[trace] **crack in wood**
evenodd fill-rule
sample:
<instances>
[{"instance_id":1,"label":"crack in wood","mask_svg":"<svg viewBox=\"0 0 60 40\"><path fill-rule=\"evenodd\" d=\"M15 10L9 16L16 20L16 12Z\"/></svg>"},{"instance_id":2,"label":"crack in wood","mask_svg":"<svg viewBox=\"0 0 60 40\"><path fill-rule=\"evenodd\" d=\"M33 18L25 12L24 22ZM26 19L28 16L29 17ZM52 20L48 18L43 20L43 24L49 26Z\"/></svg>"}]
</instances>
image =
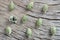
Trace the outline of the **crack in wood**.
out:
<instances>
[{"instance_id":1,"label":"crack in wood","mask_svg":"<svg viewBox=\"0 0 60 40\"><path fill-rule=\"evenodd\" d=\"M18 40L21 40L15 37L15 36L11 35L12 37Z\"/></svg>"},{"instance_id":2,"label":"crack in wood","mask_svg":"<svg viewBox=\"0 0 60 40\"><path fill-rule=\"evenodd\" d=\"M28 14L26 15L30 16L34 18L38 18L36 19L40 18L50 20L60 20L60 19L53 19L42 17L36 17Z\"/></svg>"}]
</instances>

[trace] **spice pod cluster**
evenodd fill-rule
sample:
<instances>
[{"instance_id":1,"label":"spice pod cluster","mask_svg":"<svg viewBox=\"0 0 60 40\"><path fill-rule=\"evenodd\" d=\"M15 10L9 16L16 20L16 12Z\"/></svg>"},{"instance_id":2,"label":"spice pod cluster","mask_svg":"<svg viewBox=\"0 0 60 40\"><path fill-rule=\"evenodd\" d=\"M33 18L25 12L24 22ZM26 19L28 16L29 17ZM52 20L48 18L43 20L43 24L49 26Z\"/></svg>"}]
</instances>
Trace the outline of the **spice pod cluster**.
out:
<instances>
[{"instance_id":1,"label":"spice pod cluster","mask_svg":"<svg viewBox=\"0 0 60 40\"><path fill-rule=\"evenodd\" d=\"M42 18L37 18L39 19L35 21L35 25L37 29L38 28L42 26L43 22ZM28 38L32 37L32 33L33 33L31 28L27 28L25 34L26 32L26 37ZM14 10L15 9L15 5L13 1L11 1L8 7L9 7L9 10L10 12ZM51 36L54 36L56 33L56 28L57 27L53 26L51 27L49 33L50 31ZM17 18L14 16L10 16L9 21L10 22L16 24L17 22ZM11 27L6 27L5 29L5 33L6 35L10 35L12 32L12 31ZM44 5L43 6L41 11L44 15L44 13L47 13L48 9L48 5L46 4ZM29 3L26 7L27 10L29 10L33 9L34 2L33 1ZM27 15L24 15L21 20L22 24L27 22L28 18Z\"/></svg>"}]
</instances>

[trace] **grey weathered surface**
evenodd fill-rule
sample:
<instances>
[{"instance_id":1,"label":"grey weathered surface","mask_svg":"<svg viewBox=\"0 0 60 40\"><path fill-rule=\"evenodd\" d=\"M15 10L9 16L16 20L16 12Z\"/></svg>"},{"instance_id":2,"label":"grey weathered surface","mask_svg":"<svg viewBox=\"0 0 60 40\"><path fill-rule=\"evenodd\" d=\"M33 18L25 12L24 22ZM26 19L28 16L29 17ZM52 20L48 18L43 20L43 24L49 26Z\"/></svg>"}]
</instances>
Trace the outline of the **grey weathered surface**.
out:
<instances>
[{"instance_id":1,"label":"grey weathered surface","mask_svg":"<svg viewBox=\"0 0 60 40\"><path fill-rule=\"evenodd\" d=\"M11 12L8 11L8 6L11 0L0 0L0 40L60 40L60 0L34 0L34 6L32 10L30 11L28 11L25 9L27 4L32 0L13 0L15 4L16 5L14 10ZM32 38L31 39L27 39L25 36L26 27L27 28L29 28L27 27L32 28L33 32ZM54 26L52 25L56 26L57 30L56 35L51 38L49 35L49 30L51 26ZM18 21L18 23L16 24L11 24L8 22L8 18L12 15L13 15L17 17ZM35 22L38 18L42 18L43 20L43 24L39 29L35 29ZM4 33L4 32L5 27L9 26L13 29L11 30L13 30L11 35L10 36L6 36ZM48 4L49 5L49 9L47 13L45 14L41 14L41 9L44 4ZM24 15L27 14L28 18L28 20L25 24L21 24L20 21L23 15Z\"/></svg>"}]
</instances>

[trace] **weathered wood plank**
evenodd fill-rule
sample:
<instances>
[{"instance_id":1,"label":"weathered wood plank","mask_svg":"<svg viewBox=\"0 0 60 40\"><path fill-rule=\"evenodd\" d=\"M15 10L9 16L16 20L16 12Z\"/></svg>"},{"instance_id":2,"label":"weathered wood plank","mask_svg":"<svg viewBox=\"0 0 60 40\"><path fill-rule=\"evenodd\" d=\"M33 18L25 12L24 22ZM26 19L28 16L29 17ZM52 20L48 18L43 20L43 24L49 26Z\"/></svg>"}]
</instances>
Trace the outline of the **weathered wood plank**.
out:
<instances>
[{"instance_id":1,"label":"weathered wood plank","mask_svg":"<svg viewBox=\"0 0 60 40\"><path fill-rule=\"evenodd\" d=\"M16 1L18 0L13 0L15 4L16 5L14 10L11 12L8 11L8 5L10 1L11 0L1 0L0 3L0 29L1 37L0 35L1 40L48 40L52 39L56 40L60 40L59 36L60 38L60 13L59 15L60 10L58 9L60 9L60 5L56 5L54 4L59 4L59 0L58 1L48 0L35 0L34 7L32 10L33 11L29 11L25 10L26 6L29 2L31 0L20 0ZM54 38L50 38L49 34L49 30L51 26L52 26L55 25L57 29L56 35L54 36L52 37ZM10 34L10 38L8 35L8 38L5 34L4 36L4 29L6 26L10 26L12 29L13 30L11 36ZM32 37L31 39L27 39L25 36L25 32L27 28L31 28L33 32ZM18 23L16 24L10 24L8 21L8 20L11 15L13 15L17 17L18 21ZM43 20L43 24L39 29L35 29L35 23L38 18L42 18ZM47 13L42 15L41 12L40 12L42 7L46 2L49 6L49 9ZM24 15L27 14L28 18L28 20L25 24L21 24L20 21L23 15ZM52 4L53 4L53 5L52 6ZM3 33L3 34L2 35L2 33ZM4 38L3 39L3 37L4 37Z\"/></svg>"}]
</instances>

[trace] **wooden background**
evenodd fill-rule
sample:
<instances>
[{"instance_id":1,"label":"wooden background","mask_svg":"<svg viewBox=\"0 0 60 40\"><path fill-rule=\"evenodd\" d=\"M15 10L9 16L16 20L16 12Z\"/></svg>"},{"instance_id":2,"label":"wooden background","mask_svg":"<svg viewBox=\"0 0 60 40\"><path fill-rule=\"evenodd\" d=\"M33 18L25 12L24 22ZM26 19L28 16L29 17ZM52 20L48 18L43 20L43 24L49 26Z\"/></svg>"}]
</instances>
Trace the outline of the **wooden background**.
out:
<instances>
[{"instance_id":1,"label":"wooden background","mask_svg":"<svg viewBox=\"0 0 60 40\"><path fill-rule=\"evenodd\" d=\"M15 5L15 9L11 12L9 12L8 7L9 4L11 0L5 0L0 0L0 40L60 40L60 0L34 0L34 6L32 10L30 11L26 10L26 6L31 0L12 0L13 1L14 1ZM56 35L51 38L49 35L49 30L51 26L54 26L52 25L56 26L57 30ZM29 39L25 37L25 34L26 28L32 28L33 33L32 38ZM43 24L39 29L35 29L35 22L38 18L42 18L43 20ZM13 24L9 23L9 21L8 20L11 15L13 15L17 17L18 21L18 23L17 24ZM13 29L11 30L13 30L11 35L10 36L6 36L4 33L4 32L5 27L9 26ZM41 14L41 9L44 4L48 4L49 8L48 12L45 14ZM28 20L25 24L21 24L20 21L23 15L24 15L27 14L28 18Z\"/></svg>"}]
</instances>

